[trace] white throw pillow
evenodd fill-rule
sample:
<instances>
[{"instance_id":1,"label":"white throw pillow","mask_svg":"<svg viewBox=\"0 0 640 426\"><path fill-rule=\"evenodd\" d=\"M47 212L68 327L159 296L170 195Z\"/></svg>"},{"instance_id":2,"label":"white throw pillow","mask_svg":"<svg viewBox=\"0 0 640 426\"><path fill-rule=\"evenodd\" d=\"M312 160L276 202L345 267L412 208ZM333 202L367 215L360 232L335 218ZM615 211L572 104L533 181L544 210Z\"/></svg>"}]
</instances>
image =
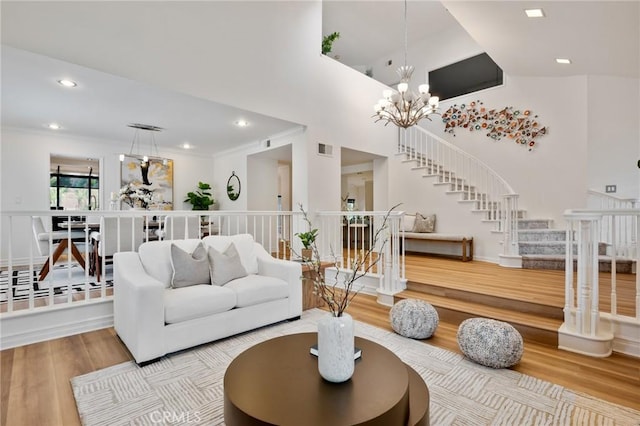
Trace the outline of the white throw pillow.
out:
<instances>
[{"instance_id":1,"label":"white throw pillow","mask_svg":"<svg viewBox=\"0 0 640 426\"><path fill-rule=\"evenodd\" d=\"M211 282L215 285L221 286L232 280L247 276L247 272L243 266L238 252L234 243L231 243L227 249L222 253L217 250L213 247L209 247L208 254L210 266Z\"/></svg>"},{"instance_id":2,"label":"white throw pillow","mask_svg":"<svg viewBox=\"0 0 640 426\"><path fill-rule=\"evenodd\" d=\"M201 284L211 284L210 280L209 261L206 250L201 242L196 247L192 253L187 252L174 244L171 245L171 262L173 271L171 285L174 288L178 288Z\"/></svg>"},{"instance_id":3,"label":"white throw pillow","mask_svg":"<svg viewBox=\"0 0 640 426\"><path fill-rule=\"evenodd\" d=\"M416 215L406 214L405 213L403 220L402 226L402 230L405 232L412 232L413 230L416 219Z\"/></svg>"}]
</instances>

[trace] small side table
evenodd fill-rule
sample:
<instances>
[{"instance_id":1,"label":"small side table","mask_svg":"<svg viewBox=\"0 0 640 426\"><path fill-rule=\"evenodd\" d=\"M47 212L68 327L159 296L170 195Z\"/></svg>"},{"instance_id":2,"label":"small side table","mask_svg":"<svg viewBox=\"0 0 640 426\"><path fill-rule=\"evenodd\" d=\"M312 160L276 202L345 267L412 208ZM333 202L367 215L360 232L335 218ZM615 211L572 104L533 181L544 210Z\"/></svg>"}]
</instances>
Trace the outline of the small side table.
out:
<instances>
[{"instance_id":1,"label":"small side table","mask_svg":"<svg viewBox=\"0 0 640 426\"><path fill-rule=\"evenodd\" d=\"M314 293L314 280L316 276L316 272L310 267L303 263L302 268L302 272L303 278L302 283L303 297L302 295L303 303L303 310L307 310L324 306L324 302L319 295ZM332 262L321 262L320 268L323 273L327 267L331 266Z\"/></svg>"}]
</instances>

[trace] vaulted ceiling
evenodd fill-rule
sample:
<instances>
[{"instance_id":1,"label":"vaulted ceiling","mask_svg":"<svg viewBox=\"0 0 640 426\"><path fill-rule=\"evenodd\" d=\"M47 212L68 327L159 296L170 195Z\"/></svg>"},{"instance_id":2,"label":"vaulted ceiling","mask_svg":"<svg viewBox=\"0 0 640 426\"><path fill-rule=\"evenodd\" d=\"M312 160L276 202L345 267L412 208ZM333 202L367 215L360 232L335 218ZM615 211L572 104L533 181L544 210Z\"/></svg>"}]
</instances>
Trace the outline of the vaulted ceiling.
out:
<instances>
[{"instance_id":1,"label":"vaulted ceiling","mask_svg":"<svg viewBox=\"0 0 640 426\"><path fill-rule=\"evenodd\" d=\"M167 129L156 138L158 145L174 150L184 142L192 143L198 155L209 155L242 143L266 139L297 124L166 90L52 58L44 48L37 48L48 38L61 37L66 28L75 28L79 25L77 13L66 14L51 8L58 2L3 1L0 6L2 14L2 126L42 129L51 121L59 121L68 134L131 143L133 132L126 125L132 122L161 125ZM460 25L510 75L535 76L556 76L598 74L640 78L640 9L638 1L443 1L409 1L409 43L431 37L436 33ZM404 32L402 22L404 2L395 1L325 1L323 28L340 28L342 36L336 47L341 62L354 67L403 48ZM68 74L79 82L71 97L56 84L55 77ZM547 17L540 19L528 19L523 15L526 7L542 7ZM33 28L49 28L53 19L56 23L57 32L34 33ZM560 67L553 60L558 57L571 57L571 66ZM242 129L233 124L241 118L252 124ZM119 34L113 43L120 43L127 34ZM77 2L59 2L69 9ZM31 25L20 25L27 16Z\"/></svg>"}]
</instances>

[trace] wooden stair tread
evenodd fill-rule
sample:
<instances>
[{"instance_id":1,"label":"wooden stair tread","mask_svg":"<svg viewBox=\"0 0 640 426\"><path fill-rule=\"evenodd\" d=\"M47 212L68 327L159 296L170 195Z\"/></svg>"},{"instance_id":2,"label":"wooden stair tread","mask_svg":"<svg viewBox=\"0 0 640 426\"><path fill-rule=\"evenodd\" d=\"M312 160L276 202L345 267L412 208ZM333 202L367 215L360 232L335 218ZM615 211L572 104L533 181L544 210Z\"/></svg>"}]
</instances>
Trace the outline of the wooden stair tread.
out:
<instances>
[{"instance_id":1,"label":"wooden stair tread","mask_svg":"<svg viewBox=\"0 0 640 426\"><path fill-rule=\"evenodd\" d=\"M548 318L542 317L536 314L531 314L515 311L509 309L496 307L439 296L410 290L406 290L395 296L399 298L410 298L423 300L428 302L435 307L441 307L467 313L474 316L491 318L515 324L520 324L529 326L533 326L540 329L557 332L563 321L558 319Z\"/></svg>"}]
</instances>

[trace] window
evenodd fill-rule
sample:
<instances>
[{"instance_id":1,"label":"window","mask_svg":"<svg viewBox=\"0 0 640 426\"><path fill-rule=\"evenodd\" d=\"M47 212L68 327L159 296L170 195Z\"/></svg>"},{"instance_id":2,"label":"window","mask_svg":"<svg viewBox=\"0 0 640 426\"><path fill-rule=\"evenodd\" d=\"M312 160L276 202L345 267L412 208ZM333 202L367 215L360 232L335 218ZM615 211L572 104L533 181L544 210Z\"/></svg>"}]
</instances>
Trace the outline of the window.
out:
<instances>
[{"instance_id":1,"label":"window","mask_svg":"<svg viewBox=\"0 0 640 426\"><path fill-rule=\"evenodd\" d=\"M95 210L99 209L99 188L98 161L89 159L85 160L74 159L56 156L51 156L50 185L50 209L78 210Z\"/></svg>"},{"instance_id":2,"label":"window","mask_svg":"<svg viewBox=\"0 0 640 426\"><path fill-rule=\"evenodd\" d=\"M478 55L429 72L428 75L428 81L432 95L439 96L441 101L447 99L503 84L503 71L485 52Z\"/></svg>"}]
</instances>

